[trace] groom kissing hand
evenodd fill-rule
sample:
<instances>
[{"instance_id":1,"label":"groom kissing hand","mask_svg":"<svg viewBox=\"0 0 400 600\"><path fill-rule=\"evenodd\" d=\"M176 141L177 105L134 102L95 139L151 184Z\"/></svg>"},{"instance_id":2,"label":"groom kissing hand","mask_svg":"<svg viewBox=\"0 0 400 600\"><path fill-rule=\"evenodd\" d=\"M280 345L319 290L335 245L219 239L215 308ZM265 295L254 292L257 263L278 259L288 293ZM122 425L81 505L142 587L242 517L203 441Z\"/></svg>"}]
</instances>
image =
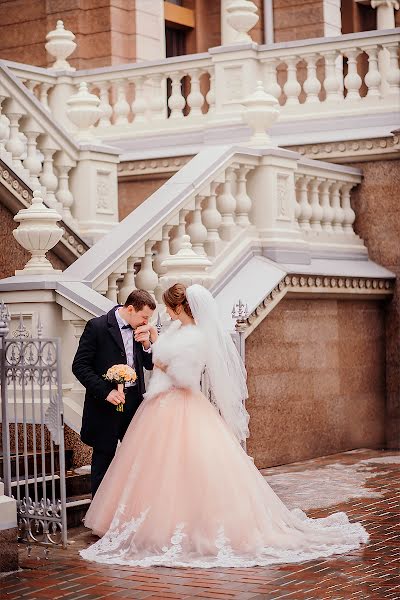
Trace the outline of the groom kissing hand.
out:
<instances>
[{"instance_id":1,"label":"groom kissing hand","mask_svg":"<svg viewBox=\"0 0 400 600\"><path fill-rule=\"evenodd\" d=\"M134 290L128 297L124 305L115 307L105 315L91 319L87 323L72 365L72 372L86 389L82 421L81 441L93 448L91 479L92 496L96 492L115 454L118 442L122 439L137 409L142 401L145 390L144 377L144 368L150 371L153 367L151 345L157 337L156 329L148 324L156 306L152 296L144 290ZM111 366L123 363L134 368L137 374L136 382L125 385L125 393L117 391L115 383L104 380L103 376ZM121 403L125 404L123 412L116 411L116 406Z\"/></svg>"}]
</instances>

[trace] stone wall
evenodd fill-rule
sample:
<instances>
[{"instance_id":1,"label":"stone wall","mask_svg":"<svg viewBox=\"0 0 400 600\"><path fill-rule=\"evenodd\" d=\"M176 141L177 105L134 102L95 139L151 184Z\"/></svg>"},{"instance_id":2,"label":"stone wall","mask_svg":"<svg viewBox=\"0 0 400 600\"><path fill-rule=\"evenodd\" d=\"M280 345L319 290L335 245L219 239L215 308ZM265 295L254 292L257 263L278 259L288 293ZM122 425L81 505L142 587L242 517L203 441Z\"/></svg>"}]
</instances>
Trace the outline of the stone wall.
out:
<instances>
[{"instance_id":1,"label":"stone wall","mask_svg":"<svg viewBox=\"0 0 400 600\"><path fill-rule=\"evenodd\" d=\"M366 300L302 299L286 298L282 300L248 338L246 344L246 361L249 379L249 399L247 405L251 418L248 451L260 469L361 447L375 448L384 445L385 405L385 317L382 302Z\"/></svg>"},{"instance_id":2,"label":"stone wall","mask_svg":"<svg viewBox=\"0 0 400 600\"><path fill-rule=\"evenodd\" d=\"M386 378L387 382L386 417L386 445L391 448L398 448L400 444L400 281L400 229L399 206L400 174L400 160L382 160L373 162L354 163L350 165L363 169L363 181L352 193L352 205L356 213L355 230L365 241L369 251L370 258L389 269L396 274L397 279L394 297L386 306Z\"/></svg>"},{"instance_id":3,"label":"stone wall","mask_svg":"<svg viewBox=\"0 0 400 600\"><path fill-rule=\"evenodd\" d=\"M114 0L62 0L36 0L32 1L16 0L1 0L0 5L0 58L46 67L52 62L44 47L47 33L54 29L58 19L63 19L66 29L70 29L76 35L77 49L68 61L78 69L111 65L135 61L136 47L135 0L125 0L121 2Z\"/></svg>"},{"instance_id":4,"label":"stone wall","mask_svg":"<svg viewBox=\"0 0 400 600\"><path fill-rule=\"evenodd\" d=\"M274 40L276 43L280 42L311 38L324 36L324 17L323 0L304 0L300 3L299 0L273 0Z\"/></svg>"},{"instance_id":5,"label":"stone wall","mask_svg":"<svg viewBox=\"0 0 400 600\"><path fill-rule=\"evenodd\" d=\"M0 230L0 279L13 276L16 269L22 269L29 260L30 255L25 249L20 246L12 235L12 231L17 227L17 223L13 219L12 213L2 204L0 198L0 221L1 225ZM59 259L59 257L51 250L47 255L54 268L64 270L67 265Z\"/></svg>"},{"instance_id":6,"label":"stone wall","mask_svg":"<svg viewBox=\"0 0 400 600\"><path fill-rule=\"evenodd\" d=\"M151 178L137 178L130 180L123 179L118 181L118 196L119 220L122 220L136 208L153 193L157 190L172 176L163 174L158 176L151 176Z\"/></svg>"}]
</instances>

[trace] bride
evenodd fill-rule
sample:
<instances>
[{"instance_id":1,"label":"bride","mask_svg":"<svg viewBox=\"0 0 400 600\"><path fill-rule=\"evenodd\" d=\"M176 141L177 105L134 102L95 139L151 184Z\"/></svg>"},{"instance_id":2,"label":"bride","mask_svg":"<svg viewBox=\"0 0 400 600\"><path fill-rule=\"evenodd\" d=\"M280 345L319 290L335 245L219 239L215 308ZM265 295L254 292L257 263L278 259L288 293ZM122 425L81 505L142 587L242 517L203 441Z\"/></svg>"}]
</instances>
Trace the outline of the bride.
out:
<instances>
[{"instance_id":1,"label":"bride","mask_svg":"<svg viewBox=\"0 0 400 600\"><path fill-rule=\"evenodd\" d=\"M241 446L248 434L248 415L243 404L247 394L245 369L229 334L225 334L221 326L215 301L209 291L199 285L175 284L163 294L166 309L173 322L168 329L153 345L154 372L147 392L87 513L85 525L102 538L79 554L85 559L102 563L146 567L159 565L174 567L247 567L277 563L298 562L350 551L369 539L361 523L350 523L345 513L337 513L323 519L311 519L298 509L290 511L271 489ZM199 390L199 382L205 365L216 409Z\"/></svg>"}]
</instances>

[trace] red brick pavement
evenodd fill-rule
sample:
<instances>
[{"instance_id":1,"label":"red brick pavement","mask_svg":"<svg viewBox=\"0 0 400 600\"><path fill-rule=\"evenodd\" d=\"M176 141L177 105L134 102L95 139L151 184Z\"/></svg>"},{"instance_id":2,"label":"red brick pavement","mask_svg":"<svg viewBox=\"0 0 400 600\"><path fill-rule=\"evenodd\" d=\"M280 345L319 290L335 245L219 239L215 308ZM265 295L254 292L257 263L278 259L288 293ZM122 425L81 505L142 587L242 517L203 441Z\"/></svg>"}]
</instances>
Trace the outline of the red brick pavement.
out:
<instances>
[{"instance_id":1,"label":"red brick pavement","mask_svg":"<svg viewBox=\"0 0 400 600\"><path fill-rule=\"evenodd\" d=\"M393 457L399 457L400 453L362 450L313 460L268 470L268 474L298 472L338 463L345 467L361 460L383 457L389 462L373 462L368 465L369 471L366 485L369 490L381 493L379 497L357 498L328 508L307 510L308 516L321 517L338 510L346 511L352 520L360 520L371 534L371 542L362 549L337 557L298 564L246 569L215 569L209 570L160 568L140 569L93 564L79 559L78 550L95 540L83 527L71 532L68 550L52 549L47 560L42 548L35 548L28 559L26 547L21 547L21 571L4 577L0 582L1 600L27 599L76 600L116 599L177 600L189 598L231 600L270 600L284 598L288 600L400 600L400 505L399 464L393 463ZM314 492L317 498L319 490L315 488Z\"/></svg>"}]
</instances>

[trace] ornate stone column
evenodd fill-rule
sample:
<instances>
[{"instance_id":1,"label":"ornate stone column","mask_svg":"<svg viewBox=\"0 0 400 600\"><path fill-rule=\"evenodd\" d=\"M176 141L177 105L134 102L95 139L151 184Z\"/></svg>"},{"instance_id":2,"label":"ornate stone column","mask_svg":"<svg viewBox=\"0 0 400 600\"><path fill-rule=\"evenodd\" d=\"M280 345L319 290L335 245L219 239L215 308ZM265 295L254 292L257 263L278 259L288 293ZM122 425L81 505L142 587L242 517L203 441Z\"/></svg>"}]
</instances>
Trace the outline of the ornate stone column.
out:
<instances>
[{"instance_id":1,"label":"ornate stone column","mask_svg":"<svg viewBox=\"0 0 400 600\"><path fill-rule=\"evenodd\" d=\"M371 7L377 10L377 30L395 29L395 10L399 10L400 5L398 0L370 0L371 4ZM389 85L387 79L387 75L390 70L390 56L389 51L384 47L379 53L378 59L379 65L379 71L382 77L381 90L382 94L387 94L389 90Z\"/></svg>"},{"instance_id":2,"label":"ornate stone column","mask_svg":"<svg viewBox=\"0 0 400 600\"><path fill-rule=\"evenodd\" d=\"M371 0L371 7L377 10L377 29L380 30L391 29L395 28L395 10L399 10L399 4L398 0Z\"/></svg>"}]
</instances>

